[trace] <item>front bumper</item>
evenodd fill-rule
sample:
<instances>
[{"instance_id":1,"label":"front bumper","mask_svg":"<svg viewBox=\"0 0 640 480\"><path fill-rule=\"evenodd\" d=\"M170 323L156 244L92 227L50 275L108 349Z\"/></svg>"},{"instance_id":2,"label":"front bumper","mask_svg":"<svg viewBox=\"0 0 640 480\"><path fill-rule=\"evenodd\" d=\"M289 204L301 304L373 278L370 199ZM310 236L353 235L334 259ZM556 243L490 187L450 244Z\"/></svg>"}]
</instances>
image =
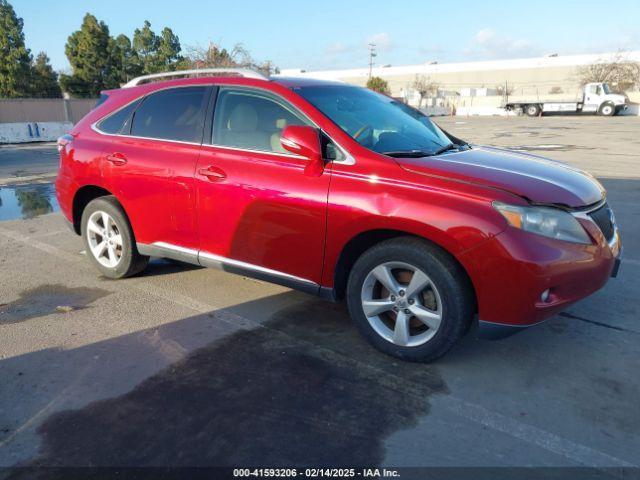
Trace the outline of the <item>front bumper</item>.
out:
<instances>
[{"instance_id":1,"label":"front bumper","mask_svg":"<svg viewBox=\"0 0 640 480\"><path fill-rule=\"evenodd\" d=\"M586 215L575 215L593 239L593 245L575 244L552 239L509 228L492 239L462 255L461 261L469 273L475 288L478 302L478 336L484 338L503 338L542 321L558 313L571 304L582 299L603 287L610 277L616 277L621 261L622 250L619 233L616 227L611 241L607 242L597 225ZM543 294L546 290L548 294L543 301Z\"/></svg>"}]
</instances>

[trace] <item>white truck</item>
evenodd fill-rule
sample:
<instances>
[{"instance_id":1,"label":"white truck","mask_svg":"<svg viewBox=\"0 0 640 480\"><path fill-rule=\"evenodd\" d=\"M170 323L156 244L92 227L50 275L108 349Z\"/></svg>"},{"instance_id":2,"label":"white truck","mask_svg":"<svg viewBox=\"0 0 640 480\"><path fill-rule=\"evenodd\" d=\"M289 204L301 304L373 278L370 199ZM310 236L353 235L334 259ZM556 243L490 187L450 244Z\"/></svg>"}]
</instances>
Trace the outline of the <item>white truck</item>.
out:
<instances>
[{"instance_id":1,"label":"white truck","mask_svg":"<svg viewBox=\"0 0 640 480\"><path fill-rule=\"evenodd\" d=\"M529 99L506 102L503 106L507 111L516 111L521 112L533 117L546 113L569 113L567 112L590 114L597 114L607 116L612 116L622 111L627 109L627 99L624 95L612 93L607 83L597 82L599 83L587 83L574 99L551 100Z\"/></svg>"}]
</instances>

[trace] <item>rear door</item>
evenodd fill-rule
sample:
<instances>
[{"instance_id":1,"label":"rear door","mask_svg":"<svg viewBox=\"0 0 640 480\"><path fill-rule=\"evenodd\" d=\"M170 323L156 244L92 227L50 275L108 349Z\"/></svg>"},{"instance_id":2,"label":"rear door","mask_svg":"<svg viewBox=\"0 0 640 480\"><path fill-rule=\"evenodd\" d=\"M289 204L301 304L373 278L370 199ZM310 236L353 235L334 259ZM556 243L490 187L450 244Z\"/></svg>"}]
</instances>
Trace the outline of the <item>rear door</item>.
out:
<instances>
[{"instance_id":1,"label":"rear door","mask_svg":"<svg viewBox=\"0 0 640 480\"><path fill-rule=\"evenodd\" d=\"M280 143L280 133L287 125L311 125L310 121L298 110L279 96L258 88L221 86L216 99L212 132L207 132L198 164L196 177L201 254L201 263L222 265L228 270L243 271L274 282L311 290L317 289L321 277L326 224L327 202L330 174L328 167L321 176L312 177L304 174L307 159L284 151Z\"/></svg>"},{"instance_id":2,"label":"rear door","mask_svg":"<svg viewBox=\"0 0 640 480\"><path fill-rule=\"evenodd\" d=\"M160 242L192 249L198 249L195 206L194 173L202 143L205 115L212 89L208 86L184 86L165 89L151 93L138 102L120 132L114 135L113 141L103 160L103 174L107 187L121 202L131 222L138 242L149 244Z\"/></svg>"}]
</instances>

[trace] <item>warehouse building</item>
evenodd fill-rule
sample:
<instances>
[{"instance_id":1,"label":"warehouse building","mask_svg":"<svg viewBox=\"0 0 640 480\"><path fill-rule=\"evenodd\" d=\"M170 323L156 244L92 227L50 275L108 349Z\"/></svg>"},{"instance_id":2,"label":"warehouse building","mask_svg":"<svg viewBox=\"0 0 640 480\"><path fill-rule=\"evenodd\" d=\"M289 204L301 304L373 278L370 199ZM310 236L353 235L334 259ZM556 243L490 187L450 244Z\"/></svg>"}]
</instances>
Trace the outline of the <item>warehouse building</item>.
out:
<instances>
[{"instance_id":1,"label":"warehouse building","mask_svg":"<svg viewBox=\"0 0 640 480\"><path fill-rule=\"evenodd\" d=\"M499 107L508 93L510 100L535 97L545 101L557 98L575 97L579 93L580 85L579 68L596 63L609 63L617 57L616 53L581 55L555 55L533 58L455 63L441 63L431 62L415 65L374 67L370 73L388 81L392 96L400 98L411 104L438 110L443 108L480 114L500 113ZM369 67L354 69L318 71L283 70L282 74L337 80L364 86L369 78ZM421 101L420 97L413 84L419 75L437 84L438 92ZM640 50L621 54L624 61L640 62ZM640 85L636 85L628 94L635 102L640 98L637 90Z\"/></svg>"}]
</instances>

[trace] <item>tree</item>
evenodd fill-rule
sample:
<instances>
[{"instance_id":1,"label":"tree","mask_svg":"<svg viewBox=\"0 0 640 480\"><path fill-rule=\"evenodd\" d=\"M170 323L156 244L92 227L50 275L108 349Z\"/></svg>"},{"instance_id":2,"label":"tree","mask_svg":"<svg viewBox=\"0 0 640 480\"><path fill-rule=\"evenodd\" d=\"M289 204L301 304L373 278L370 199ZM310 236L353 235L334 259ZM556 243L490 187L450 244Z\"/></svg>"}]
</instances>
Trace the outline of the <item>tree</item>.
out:
<instances>
[{"instance_id":1,"label":"tree","mask_svg":"<svg viewBox=\"0 0 640 480\"><path fill-rule=\"evenodd\" d=\"M162 31L159 40L157 51L157 58L156 63L161 66L166 70L172 71L177 69L178 66L182 60L182 56L180 55L181 49L179 38L174 34L170 28L166 27Z\"/></svg>"},{"instance_id":2,"label":"tree","mask_svg":"<svg viewBox=\"0 0 640 480\"><path fill-rule=\"evenodd\" d=\"M368 80L365 86L371 90L387 95L391 94L390 93L390 89L387 81L380 77L372 76Z\"/></svg>"},{"instance_id":3,"label":"tree","mask_svg":"<svg viewBox=\"0 0 640 480\"><path fill-rule=\"evenodd\" d=\"M29 91L29 81L32 57L30 51L25 47L23 28L23 20L17 16L12 6L5 0L0 0L0 97L18 97L27 95Z\"/></svg>"},{"instance_id":4,"label":"tree","mask_svg":"<svg viewBox=\"0 0 640 480\"><path fill-rule=\"evenodd\" d=\"M252 57L249 51L241 44L236 44L230 51L214 43L210 43L208 47L204 48L197 46L187 46L187 57L181 62L184 68L198 69L203 68L247 68L257 70L268 76L272 73L278 73L278 68L270 61L266 61L258 64Z\"/></svg>"},{"instance_id":5,"label":"tree","mask_svg":"<svg viewBox=\"0 0 640 480\"><path fill-rule=\"evenodd\" d=\"M65 52L72 68L72 75L60 75L60 82L64 90L76 96L85 97L93 97L98 95L101 90L119 87L120 73L118 69L118 53L115 42L110 36L108 27L104 22L100 22L92 15L87 13L84 18L80 30L73 32L69 37L66 45Z\"/></svg>"},{"instance_id":6,"label":"tree","mask_svg":"<svg viewBox=\"0 0 640 480\"><path fill-rule=\"evenodd\" d=\"M157 53L160 42L160 38L155 34L151 28L151 24L149 21L145 20L143 27L134 31L133 42L133 48L140 62L141 69L143 74L157 73L159 70L159 66L157 63Z\"/></svg>"},{"instance_id":7,"label":"tree","mask_svg":"<svg viewBox=\"0 0 640 480\"><path fill-rule=\"evenodd\" d=\"M418 92L420 98L418 107L421 107L423 100L429 96L437 93L438 85L440 85L436 82L431 80L429 76L420 75L416 75L416 76L412 85L414 89Z\"/></svg>"},{"instance_id":8,"label":"tree","mask_svg":"<svg viewBox=\"0 0 640 480\"><path fill-rule=\"evenodd\" d=\"M125 83L134 77L139 76L142 72L142 68L137 54L132 47L132 44L129 38L125 34L120 34L113 40L114 60L118 67L119 77L120 83Z\"/></svg>"},{"instance_id":9,"label":"tree","mask_svg":"<svg viewBox=\"0 0 640 480\"><path fill-rule=\"evenodd\" d=\"M159 37L151 28L151 22L145 21L143 27L135 30L133 38L133 50L139 62L141 73L146 74L150 74L165 71L174 71L183 65L183 58L180 54L181 52L181 47L179 39L170 28L165 27Z\"/></svg>"},{"instance_id":10,"label":"tree","mask_svg":"<svg viewBox=\"0 0 640 480\"><path fill-rule=\"evenodd\" d=\"M581 86L588 83L597 82L607 83L618 91L624 91L632 88L640 83L640 63L628 60L623 51L619 51L607 60L600 60L588 65L578 67L577 72L577 78Z\"/></svg>"},{"instance_id":11,"label":"tree","mask_svg":"<svg viewBox=\"0 0 640 480\"><path fill-rule=\"evenodd\" d=\"M515 90L515 87L507 82L506 82L502 84L496 84L495 89L498 95L505 96L507 97L513 94Z\"/></svg>"},{"instance_id":12,"label":"tree","mask_svg":"<svg viewBox=\"0 0 640 480\"><path fill-rule=\"evenodd\" d=\"M53 69L49 62L49 58L45 52L40 52L37 56L31 68L31 79L30 86L31 96L35 97L52 98L58 98L62 96L62 92L58 83L58 75Z\"/></svg>"}]
</instances>

